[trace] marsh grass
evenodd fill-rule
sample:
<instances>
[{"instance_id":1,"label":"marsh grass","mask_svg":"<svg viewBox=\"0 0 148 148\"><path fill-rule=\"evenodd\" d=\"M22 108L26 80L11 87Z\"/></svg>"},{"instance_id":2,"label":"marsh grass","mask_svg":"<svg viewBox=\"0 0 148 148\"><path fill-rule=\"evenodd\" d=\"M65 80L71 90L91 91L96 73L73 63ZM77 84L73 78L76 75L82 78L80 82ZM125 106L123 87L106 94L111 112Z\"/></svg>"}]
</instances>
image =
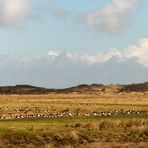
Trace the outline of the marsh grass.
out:
<instances>
[{"instance_id":1,"label":"marsh grass","mask_svg":"<svg viewBox=\"0 0 148 148\"><path fill-rule=\"evenodd\" d=\"M0 134L1 144L16 146L26 145L30 144L37 147L46 146L44 145L50 144L54 147L62 147L66 145L78 147L81 145L85 145L91 143L99 142L103 142L107 143L110 142L123 143L127 143L131 142L134 143L138 143L142 142L147 143L148 141L148 118L131 118L131 119L124 117L117 118L113 119L109 118L108 119L86 118L70 118L60 119L48 120L50 119L42 120L37 120L17 121L10 121L8 122L4 121L0 122Z\"/></svg>"}]
</instances>

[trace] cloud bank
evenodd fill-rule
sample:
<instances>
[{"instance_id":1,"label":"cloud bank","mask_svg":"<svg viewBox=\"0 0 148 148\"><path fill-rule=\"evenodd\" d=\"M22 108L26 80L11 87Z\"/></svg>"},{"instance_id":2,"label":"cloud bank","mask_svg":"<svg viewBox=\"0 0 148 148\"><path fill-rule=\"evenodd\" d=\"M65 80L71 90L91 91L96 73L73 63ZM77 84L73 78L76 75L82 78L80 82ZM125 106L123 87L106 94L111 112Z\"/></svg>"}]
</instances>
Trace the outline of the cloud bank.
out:
<instances>
[{"instance_id":1,"label":"cloud bank","mask_svg":"<svg viewBox=\"0 0 148 148\"><path fill-rule=\"evenodd\" d=\"M86 19L86 24L90 27L92 27L99 31L101 31L105 32L109 34L117 34L124 30L125 29L130 25L133 18L133 12L140 6L141 2L141 0L112 0L112 3L110 4L105 5L102 9L99 9L89 14L88 15Z\"/></svg>"},{"instance_id":2,"label":"cloud bank","mask_svg":"<svg viewBox=\"0 0 148 148\"><path fill-rule=\"evenodd\" d=\"M107 62L113 59L117 60L119 62L123 62L127 60L134 59L138 62L137 63L141 64L143 67L148 68L148 39L142 39L138 41L136 45L130 45L125 49L121 51L121 50L114 48L112 48L104 52L102 52L98 51L97 53L93 55L87 54L83 54L71 53L67 53L59 51L52 51L52 50L48 52L49 59L50 59L55 62L60 60L58 59L61 59L70 62L75 63L80 62L85 63L91 65L98 64L102 64Z\"/></svg>"},{"instance_id":3,"label":"cloud bank","mask_svg":"<svg viewBox=\"0 0 148 148\"><path fill-rule=\"evenodd\" d=\"M141 39L134 45L128 45L127 48L123 49L123 50L115 48L111 48L105 51L98 51L97 53L93 54L84 54L86 53L81 54L74 52L65 52L61 50L49 50L48 55L46 56L39 56L35 57L31 56L15 55L16 54L0 56L0 63L1 67L3 65L5 66L7 64L13 63L17 65L21 64L22 65L26 66L33 65L39 63L54 64L58 66L63 65L61 64L78 65L80 64L90 66L97 65L101 65L105 63L108 63L113 60L117 62L118 63L125 63L125 62L130 60L135 61L142 66L147 69L148 69L148 39Z\"/></svg>"}]
</instances>

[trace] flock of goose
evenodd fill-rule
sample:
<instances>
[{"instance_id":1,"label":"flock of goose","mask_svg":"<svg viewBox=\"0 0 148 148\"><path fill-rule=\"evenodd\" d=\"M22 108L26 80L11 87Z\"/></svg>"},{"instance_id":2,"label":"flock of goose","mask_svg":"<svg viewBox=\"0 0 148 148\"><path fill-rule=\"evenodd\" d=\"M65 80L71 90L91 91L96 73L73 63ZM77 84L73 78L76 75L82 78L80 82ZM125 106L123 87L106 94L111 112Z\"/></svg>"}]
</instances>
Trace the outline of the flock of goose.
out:
<instances>
[{"instance_id":1,"label":"flock of goose","mask_svg":"<svg viewBox=\"0 0 148 148\"><path fill-rule=\"evenodd\" d=\"M0 108L0 118L1 120L18 119L36 118L57 118L68 117L81 116L92 117L90 116L99 117L117 116L124 115L137 115L135 116L142 115L148 115L148 112L144 111L136 111L130 110L126 111L122 110L109 110L105 112L92 112L82 113L66 112L57 112L55 113L51 111L49 107L44 108L40 109L41 108L36 107L33 109L17 107L14 108L10 107L6 107L4 108Z\"/></svg>"}]
</instances>

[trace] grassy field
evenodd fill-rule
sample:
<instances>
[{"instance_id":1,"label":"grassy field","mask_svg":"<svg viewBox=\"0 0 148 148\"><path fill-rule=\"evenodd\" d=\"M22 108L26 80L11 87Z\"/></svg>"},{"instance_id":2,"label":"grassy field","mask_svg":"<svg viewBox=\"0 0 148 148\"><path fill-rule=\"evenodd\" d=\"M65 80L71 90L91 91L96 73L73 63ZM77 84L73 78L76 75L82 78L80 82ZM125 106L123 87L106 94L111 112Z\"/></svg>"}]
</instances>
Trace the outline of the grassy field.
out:
<instances>
[{"instance_id":1,"label":"grassy field","mask_svg":"<svg viewBox=\"0 0 148 148\"><path fill-rule=\"evenodd\" d=\"M136 115L132 114L130 115L102 116L97 117L93 116L81 116L53 118L38 118L16 119L7 119L9 120L1 119L0 122L0 147L50 147L69 148L76 147L100 148L121 147L148 147L148 114L142 114ZM148 94L141 93L115 94L114 95L108 94L78 94L74 93L68 94L56 94L52 93L47 95L0 95L0 112L1 116L5 115L22 114L34 114L38 111L40 114L51 113L85 113L100 112L117 110L122 110L126 111L130 110L142 112L148 112Z\"/></svg>"},{"instance_id":2,"label":"grassy field","mask_svg":"<svg viewBox=\"0 0 148 148\"><path fill-rule=\"evenodd\" d=\"M83 111L87 110L88 111L104 111L116 109L135 110L143 111L143 110L147 111L148 109L148 94L139 93L133 94L134 93L124 94L114 95L106 94L102 95L94 94L57 94L51 93L53 94L45 95L0 95L0 107L27 107L31 108L38 107L43 108L48 107L53 111L62 111L66 109L73 111L77 110Z\"/></svg>"},{"instance_id":3,"label":"grassy field","mask_svg":"<svg viewBox=\"0 0 148 148\"><path fill-rule=\"evenodd\" d=\"M0 131L1 147L5 146L12 147L67 147L65 146L73 147L77 147L81 146L88 147L90 143L94 144L95 143L106 143L106 145L109 143L114 143L114 145L120 144L135 143L143 143L142 145L146 147L148 143L148 117L144 116L138 117L134 117L130 118L126 116L122 116L118 117L109 117L105 118L89 117L83 117L75 118L71 117L56 119L44 119L20 120L0 121Z\"/></svg>"}]
</instances>

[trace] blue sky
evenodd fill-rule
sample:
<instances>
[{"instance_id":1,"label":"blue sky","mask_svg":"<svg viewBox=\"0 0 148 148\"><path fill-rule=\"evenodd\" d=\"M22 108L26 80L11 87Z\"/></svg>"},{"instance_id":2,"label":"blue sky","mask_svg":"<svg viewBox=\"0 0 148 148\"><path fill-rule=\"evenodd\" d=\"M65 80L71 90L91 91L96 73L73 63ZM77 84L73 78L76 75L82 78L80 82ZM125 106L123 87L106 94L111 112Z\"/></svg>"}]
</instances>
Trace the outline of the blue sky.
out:
<instances>
[{"instance_id":1,"label":"blue sky","mask_svg":"<svg viewBox=\"0 0 148 148\"><path fill-rule=\"evenodd\" d=\"M132 83L136 82L147 81L148 69L148 23L147 19L148 11L148 0L87 0L61 0L0 0L0 67L2 74L0 82L3 85L28 84L49 87L55 87L57 88L66 87L83 83Z\"/></svg>"}]
</instances>

